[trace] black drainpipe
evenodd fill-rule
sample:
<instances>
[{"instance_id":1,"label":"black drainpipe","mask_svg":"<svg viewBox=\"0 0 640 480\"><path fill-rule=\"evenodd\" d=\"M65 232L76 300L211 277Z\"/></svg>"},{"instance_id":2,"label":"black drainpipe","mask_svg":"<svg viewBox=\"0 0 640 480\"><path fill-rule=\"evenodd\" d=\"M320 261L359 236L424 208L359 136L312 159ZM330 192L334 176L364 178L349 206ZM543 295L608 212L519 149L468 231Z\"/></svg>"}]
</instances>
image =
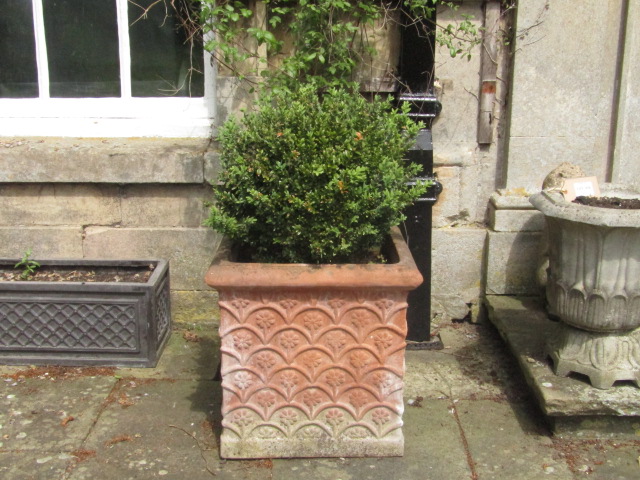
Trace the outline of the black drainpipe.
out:
<instances>
[{"instance_id":1,"label":"black drainpipe","mask_svg":"<svg viewBox=\"0 0 640 480\"><path fill-rule=\"evenodd\" d=\"M420 165L421 170L413 182L430 180L434 182L427 192L404 212L407 218L402 226L403 234L424 281L419 287L409 293L407 314L408 332L407 338L409 342L406 348L421 349L429 348L434 349L443 347L439 339L432 339L431 332L431 259L432 237L432 208L437 200L437 196L442 190L442 186L433 175L433 154L432 133L430 128L431 120L439 113L440 105L434 96L424 95L399 95L398 100L411 102L413 108L409 115L419 120L428 120L424 123L430 127L420 130L415 144L408 152L408 159Z\"/></svg>"},{"instance_id":2,"label":"black drainpipe","mask_svg":"<svg viewBox=\"0 0 640 480\"><path fill-rule=\"evenodd\" d=\"M399 74L402 90L397 95L398 102L408 102L412 108L408 114L411 118L424 123L424 128L420 130L415 144L408 152L408 159L420 165L420 171L413 183L429 179L434 182L427 192L404 212L407 218L401 228L414 259L424 279L423 283L409 294L408 299L407 321L408 325L407 349L436 349L444 347L439 338L432 338L431 329L431 259L432 237L432 208L443 187L433 175L433 149L431 123L441 110L441 104L432 92L434 65L434 37L432 23L425 20L417 24L409 21L401 28L402 38Z\"/></svg>"}]
</instances>

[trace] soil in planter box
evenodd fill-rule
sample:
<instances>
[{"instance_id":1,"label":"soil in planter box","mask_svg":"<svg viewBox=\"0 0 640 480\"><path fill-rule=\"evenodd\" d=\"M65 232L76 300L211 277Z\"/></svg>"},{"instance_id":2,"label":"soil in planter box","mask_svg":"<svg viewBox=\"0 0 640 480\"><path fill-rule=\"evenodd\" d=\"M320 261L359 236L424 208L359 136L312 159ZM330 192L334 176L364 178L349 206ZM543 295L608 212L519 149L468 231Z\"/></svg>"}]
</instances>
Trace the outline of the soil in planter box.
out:
<instances>
[{"instance_id":1,"label":"soil in planter box","mask_svg":"<svg viewBox=\"0 0 640 480\"><path fill-rule=\"evenodd\" d=\"M640 199L623 199L616 197L605 197L583 196L578 196L572 202L583 205L603 208L620 209L640 209Z\"/></svg>"},{"instance_id":2,"label":"soil in planter box","mask_svg":"<svg viewBox=\"0 0 640 480\"><path fill-rule=\"evenodd\" d=\"M134 283L146 283L152 274L155 267L154 265L145 266L90 268L77 268L45 265L37 269L34 274L25 279L21 277L23 270L17 269L0 268L0 281L23 281L60 282L111 282Z\"/></svg>"}]
</instances>

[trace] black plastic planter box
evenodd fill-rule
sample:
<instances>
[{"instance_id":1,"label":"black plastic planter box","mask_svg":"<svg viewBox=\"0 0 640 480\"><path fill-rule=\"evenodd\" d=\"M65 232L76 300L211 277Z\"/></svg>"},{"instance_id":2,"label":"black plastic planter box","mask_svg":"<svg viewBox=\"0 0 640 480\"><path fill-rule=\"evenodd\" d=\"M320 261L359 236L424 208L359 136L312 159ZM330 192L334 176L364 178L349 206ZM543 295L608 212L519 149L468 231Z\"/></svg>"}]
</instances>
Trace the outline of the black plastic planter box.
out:
<instances>
[{"instance_id":1,"label":"black plastic planter box","mask_svg":"<svg viewBox=\"0 0 640 480\"><path fill-rule=\"evenodd\" d=\"M39 261L42 267L71 267L96 271L138 268L153 264L155 268L146 283L115 282L17 281L0 281L0 364L23 365L52 365L81 366L85 365L147 367L155 366L171 332L170 283L168 262L161 260L111 261L107 260L52 260ZM0 259L0 269L12 269L17 260Z\"/></svg>"}]
</instances>

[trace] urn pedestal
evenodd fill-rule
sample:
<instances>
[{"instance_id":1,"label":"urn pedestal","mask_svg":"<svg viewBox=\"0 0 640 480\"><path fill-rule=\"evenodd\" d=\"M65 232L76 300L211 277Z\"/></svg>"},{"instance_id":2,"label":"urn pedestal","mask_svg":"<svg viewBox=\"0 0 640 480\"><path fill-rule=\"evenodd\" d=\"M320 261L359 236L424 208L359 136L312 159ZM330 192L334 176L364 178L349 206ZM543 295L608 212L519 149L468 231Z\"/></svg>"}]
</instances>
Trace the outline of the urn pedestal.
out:
<instances>
[{"instance_id":1,"label":"urn pedestal","mask_svg":"<svg viewBox=\"0 0 640 480\"><path fill-rule=\"evenodd\" d=\"M549 265L546 292L549 314L562 321L557 332L549 338L546 349L553 360L557 375L568 375L571 371L589 376L592 386L608 389L617 380L631 380L640 386L640 210L622 210L591 207L566 202L559 193L542 192L531 197L531 203L547 217ZM635 190L614 185L604 185L601 192L604 196L637 197L639 193Z\"/></svg>"},{"instance_id":2,"label":"urn pedestal","mask_svg":"<svg viewBox=\"0 0 640 480\"><path fill-rule=\"evenodd\" d=\"M398 230L394 229L388 255L390 264L301 265L240 263L224 258L232 251L225 244L206 277L207 283L218 291L221 314L221 368L223 389L221 451L222 458L397 456L403 455L402 412L407 293L421 283L422 279Z\"/></svg>"}]
</instances>

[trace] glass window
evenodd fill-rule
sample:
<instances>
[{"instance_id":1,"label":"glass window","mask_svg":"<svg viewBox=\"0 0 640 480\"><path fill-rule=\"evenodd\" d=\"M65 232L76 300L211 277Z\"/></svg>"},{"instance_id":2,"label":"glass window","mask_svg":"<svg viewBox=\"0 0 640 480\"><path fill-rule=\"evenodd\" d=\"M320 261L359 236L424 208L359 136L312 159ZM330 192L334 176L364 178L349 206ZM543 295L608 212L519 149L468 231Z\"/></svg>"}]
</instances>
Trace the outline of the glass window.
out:
<instances>
[{"instance_id":1,"label":"glass window","mask_svg":"<svg viewBox=\"0 0 640 480\"><path fill-rule=\"evenodd\" d=\"M120 77L118 31L116 5L115 0L43 0L44 25L47 48L50 90L50 97L107 97L120 95Z\"/></svg>"},{"instance_id":2,"label":"glass window","mask_svg":"<svg viewBox=\"0 0 640 480\"><path fill-rule=\"evenodd\" d=\"M183 15L197 15L198 2L194 0L0 0L0 134L14 135L102 137L139 136L168 137L205 137L210 135L215 113L214 68L209 54L204 52L200 33L193 35Z\"/></svg>"},{"instance_id":3,"label":"glass window","mask_svg":"<svg viewBox=\"0 0 640 480\"><path fill-rule=\"evenodd\" d=\"M33 11L31 2L23 0L0 0L1 13L0 24L0 97L9 98L33 98L39 95L35 40L33 32Z\"/></svg>"},{"instance_id":4,"label":"glass window","mask_svg":"<svg viewBox=\"0 0 640 480\"><path fill-rule=\"evenodd\" d=\"M181 96L193 96L198 97L204 95L203 56L202 44L183 27L176 15L172 15L163 5L158 5L156 0L139 0L135 3L130 2L128 8L131 59L132 95L136 97Z\"/></svg>"},{"instance_id":5,"label":"glass window","mask_svg":"<svg viewBox=\"0 0 640 480\"><path fill-rule=\"evenodd\" d=\"M119 97L130 90L133 97L204 97L203 51L201 39L188 31L170 6L156 0L41 0L0 0L0 66L0 98L38 98L39 88L38 83L37 48L44 48L47 68L39 72L48 74L49 96L53 98L84 98ZM118 7L126 9L129 25L118 25ZM39 28L45 33L42 47L37 47L35 31ZM42 5L42 18L34 22L33 5ZM123 70L120 61L128 61L129 54L132 64ZM175 2L182 9L190 8L191 3ZM121 72L130 72L130 78L121 79ZM125 38L119 38L119 31L124 33ZM123 47L126 55L121 55Z\"/></svg>"}]
</instances>

